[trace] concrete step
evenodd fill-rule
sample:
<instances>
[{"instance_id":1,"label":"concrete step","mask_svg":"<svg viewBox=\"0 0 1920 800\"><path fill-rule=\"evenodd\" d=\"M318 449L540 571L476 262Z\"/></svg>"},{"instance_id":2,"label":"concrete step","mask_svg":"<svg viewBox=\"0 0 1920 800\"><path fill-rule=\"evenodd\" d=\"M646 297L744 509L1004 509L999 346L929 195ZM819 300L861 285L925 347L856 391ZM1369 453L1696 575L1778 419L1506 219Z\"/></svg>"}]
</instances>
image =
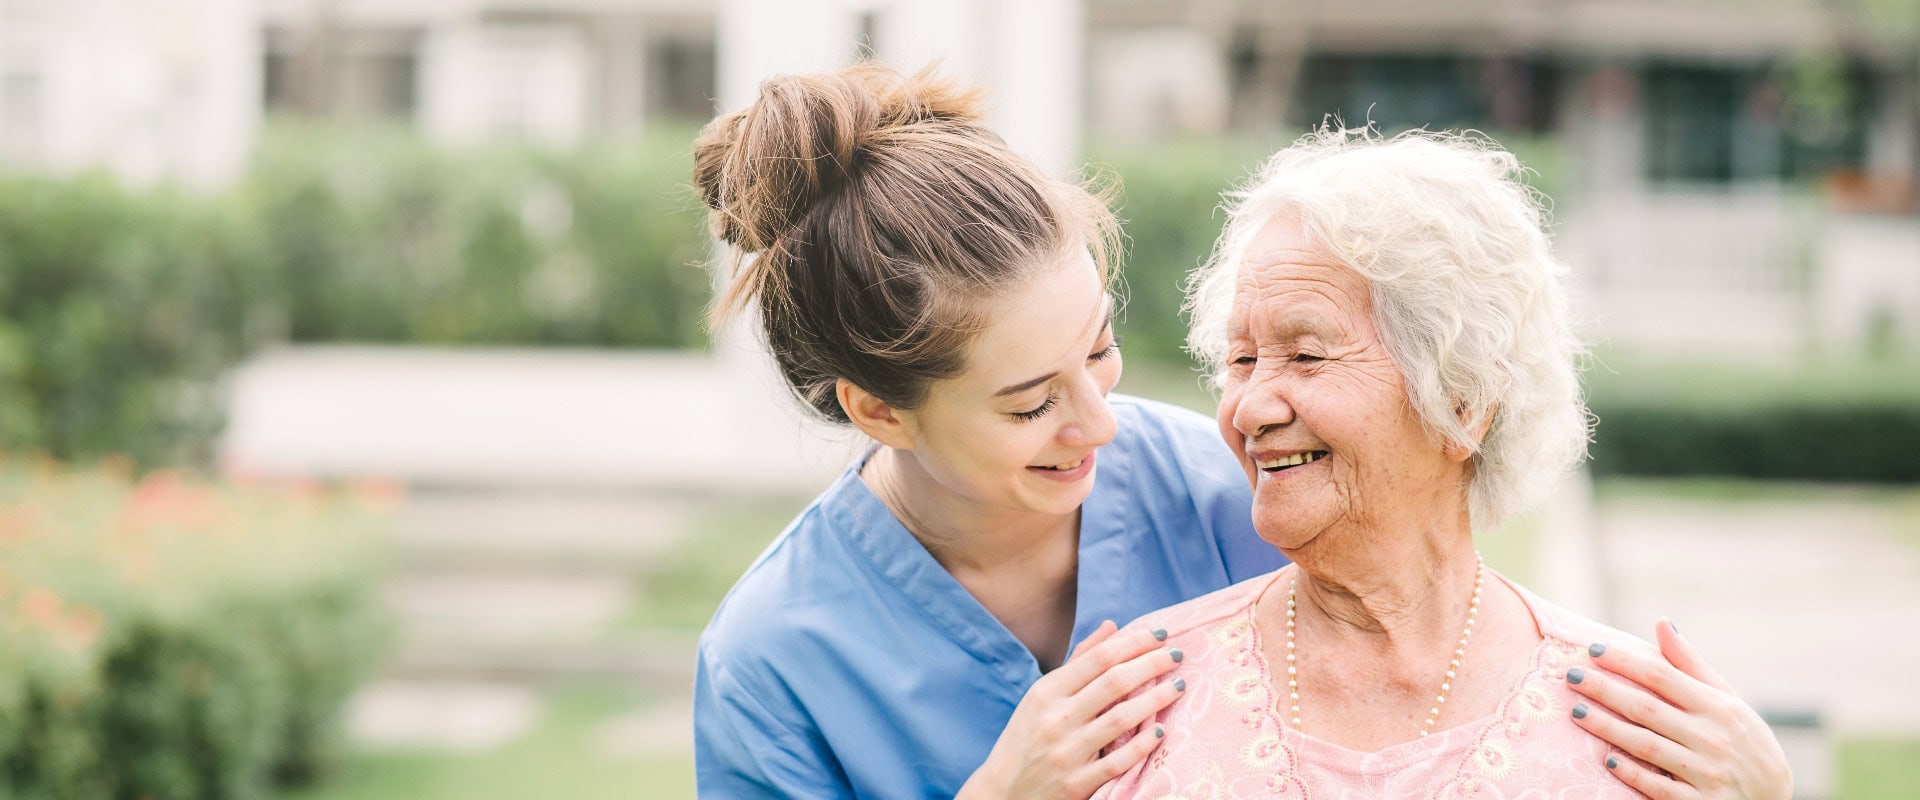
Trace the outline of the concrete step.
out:
<instances>
[{"instance_id":1,"label":"concrete step","mask_svg":"<svg viewBox=\"0 0 1920 800\"><path fill-rule=\"evenodd\" d=\"M465 568L481 571L604 572L635 574L666 555L683 538L699 501L657 495L622 492L541 489L481 490L416 490L400 511L394 532L404 568L438 570Z\"/></svg>"},{"instance_id":2,"label":"concrete step","mask_svg":"<svg viewBox=\"0 0 1920 800\"><path fill-rule=\"evenodd\" d=\"M526 685L496 682L383 680L361 688L349 702L345 713L347 734L358 746L377 749L434 750L467 753L481 752L496 748L524 734L537 719L541 704L537 691Z\"/></svg>"},{"instance_id":3,"label":"concrete step","mask_svg":"<svg viewBox=\"0 0 1920 800\"><path fill-rule=\"evenodd\" d=\"M698 635L678 632L626 632L589 641L562 641L534 647L504 643L435 641L431 642L401 641L393 652L383 673L389 680L542 683L587 680L612 680L628 686L646 686L666 692L688 692L692 687Z\"/></svg>"},{"instance_id":4,"label":"concrete step","mask_svg":"<svg viewBox=\"0 0 1920 800\"><path fill-rule=\"evenodd\" d=\"M405 572L391 579L384 594L388 608L397 616L402 640L413 643L476 643L523 647L590 642L602 637L631 601L632 581L615 576L524 572L414 572Z\"/></svg>"}]
</instances>

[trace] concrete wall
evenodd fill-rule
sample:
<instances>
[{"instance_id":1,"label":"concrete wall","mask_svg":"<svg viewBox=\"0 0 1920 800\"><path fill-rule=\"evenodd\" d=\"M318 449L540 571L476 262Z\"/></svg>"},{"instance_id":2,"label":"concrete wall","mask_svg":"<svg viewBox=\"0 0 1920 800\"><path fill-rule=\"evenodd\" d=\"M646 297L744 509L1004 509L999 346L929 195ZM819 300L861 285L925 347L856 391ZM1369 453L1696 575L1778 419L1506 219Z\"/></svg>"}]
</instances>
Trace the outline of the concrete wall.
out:
<instances>
[{"instance_id":1,"label":"concrete wall","mask_svg":"<svg viewBox=\"0 0 1920 800\"><path fill-rule=\"evenodd\" d=\"M590 65L588 43L580 26L563 20L507 24L452 19L429 28L423 48L420 78L420 122L425 131L454 142L494 138L522 138L554 145L576 142L589 127L588 86Z\"/></svg>"},{"instance_id":2,"label":"concrete wall","mask_svg":"<svg viewBox=\"0 0 1920 800\"><path fill-rule=\"evenodd\" d=\"M0 0L0 139L0 159L12 166L65 173L103 165L134 183L171 181L208 188L226 182L245 165L260 120L261 38L256 7L251 0Z\"/></svg>"}]
</instances>

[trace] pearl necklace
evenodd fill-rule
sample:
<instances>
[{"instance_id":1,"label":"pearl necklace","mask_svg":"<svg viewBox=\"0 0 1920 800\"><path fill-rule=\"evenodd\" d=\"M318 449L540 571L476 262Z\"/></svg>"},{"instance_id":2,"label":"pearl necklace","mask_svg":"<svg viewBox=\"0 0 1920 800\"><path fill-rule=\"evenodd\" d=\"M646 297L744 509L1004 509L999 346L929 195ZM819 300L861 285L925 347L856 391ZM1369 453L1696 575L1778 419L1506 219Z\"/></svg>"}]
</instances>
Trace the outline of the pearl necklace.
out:
<instances>
[{"instance_id":1,"label":"pearl necklace","mask_svg":"<svg viewBox=\"0 0 1920 800\"><path fill-rule=\"evenodd\" d=\"M1448 696L1452 683L1461 667L1465 649L1472 634L1483 591L1484 559L1476 552L1476 566L1472 596L1465 626L1449 664L1435 702L1419 732L1420 738L1429 735ZM1302 729L1295 638L1297 574L1290 582L1287 602L1286 653L1291 725L1296 730Z\"/></svg>"}]
</instances>

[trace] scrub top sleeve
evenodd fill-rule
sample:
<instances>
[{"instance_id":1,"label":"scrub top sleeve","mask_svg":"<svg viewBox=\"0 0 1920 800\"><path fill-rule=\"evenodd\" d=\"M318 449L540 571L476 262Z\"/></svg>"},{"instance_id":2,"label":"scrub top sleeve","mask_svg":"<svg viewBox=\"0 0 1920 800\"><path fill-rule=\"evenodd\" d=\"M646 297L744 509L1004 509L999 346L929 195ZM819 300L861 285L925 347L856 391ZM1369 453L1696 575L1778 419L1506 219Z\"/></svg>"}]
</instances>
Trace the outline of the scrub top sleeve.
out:
<instances>
[{"instance_id":1,"label":"scrub top sleeve","mask_svg":"<svg viewBox=\"0 0 1920 800\"><path fill-rule=\"evenodd\" d=\"M1246 476L1236 458L1214 431L1201 431L1189 435L1182 453L1182 469L1202 523L1215 540L1231 584L1276 570L1289 563L1276 548L1259 537L1252 523L1252 499Z\"/></svg>"},{"instance_id":2,"label":"scrub top sleeve","mask_svg":"<svg viewBox=\"0 0 1920 800\"><path fill-rule=\"evenodd\" d=\"M787 719L762 702L764 695L734 679L733 674L710 660L706 647L701 648L695 679L694 715L697 791L699 798L851 798L853 794L828 756L790 726Z\"/></svg>"}]
</instances>

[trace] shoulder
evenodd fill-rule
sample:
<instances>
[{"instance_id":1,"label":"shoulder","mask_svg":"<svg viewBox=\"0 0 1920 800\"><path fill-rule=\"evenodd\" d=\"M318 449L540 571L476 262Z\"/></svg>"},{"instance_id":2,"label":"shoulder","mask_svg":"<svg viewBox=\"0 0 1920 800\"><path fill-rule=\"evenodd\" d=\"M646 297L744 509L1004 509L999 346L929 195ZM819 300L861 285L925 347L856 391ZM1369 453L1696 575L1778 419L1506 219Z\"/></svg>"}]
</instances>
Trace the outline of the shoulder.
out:
<instances>
[{"instance_id":1,"label":"shoulder","mask_svg":"<svg viewBox=\"0 0 1920 800\"><path fill-rule=\"evenodd\" d=\"M847 592L860 562L849 551L840 532L846 511L839 496L842 485L837 483L793 519L753 562L724 597L700 637L701 656L743 678L780 660L780 654L793 654L799 644L816 636L837 617L833 605L848 601Z\"/></svg>"},{"instance_id":2,"label":"shoulder","mask_svg":"<svg viewBox=\"0 0 1920 800\"><path fill-rule=\"evenodd\" d=\"M1200 596L1147 614L1129 624L1129 628L1163 629L1167 631L1169 644L1178 645L1188 652L1194 652L1196 645L1212 636L1222 626L1237 626L1249 619L1246 613L1277 577L1277 572L1268 572Z\"/></svg>"},{"instance_id":3,"label":"shoulder","mask_svg":"<svg viewBox=\"0 0 1920 800\"><path fill-rule=\"evenodd\" d=\"M1502 576L1531 608L1542 637L1582 650L1593 643L1617 644L1653 650L1653 645L1636 636L1563 607Z\"/></svg>"}]
</instances>

